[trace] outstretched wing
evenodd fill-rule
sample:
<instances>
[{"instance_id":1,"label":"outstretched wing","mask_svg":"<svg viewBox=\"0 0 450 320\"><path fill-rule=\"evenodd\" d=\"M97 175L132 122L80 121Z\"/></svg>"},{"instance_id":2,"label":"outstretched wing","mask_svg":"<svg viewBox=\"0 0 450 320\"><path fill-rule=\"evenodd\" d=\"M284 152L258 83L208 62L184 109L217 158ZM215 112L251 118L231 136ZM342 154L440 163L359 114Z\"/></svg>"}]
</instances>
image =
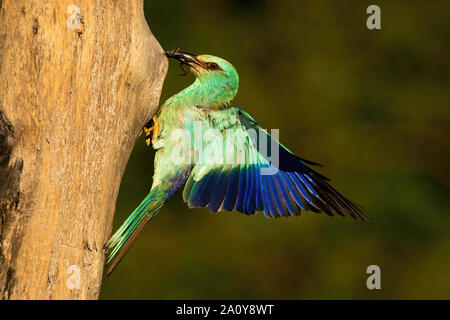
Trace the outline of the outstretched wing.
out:
<instances>
[{"instance_id":1,"label":"outstretched wing","mask_svg":"<svg viewBox=\"0 0 450 320\"><path fill-rule=\"evenodd\" d=\"M347 213L354 218L368 219L363 212L352 202L339 193L329 184L329 180L308 166L317 164L298 157L276 141L265 131L246 113L237 107L228 114L236 119L228 119L226 128L221 128L221 132L232 131L232 144L224 142L222 156L212 156L209 161L197 161L186 183L183 193L184 201L188 203L188 207L207 207L214 213L223 210L231 211L235 210L247 214L253 214L258 211L263 211L266 216L276 218L282 216L299 215L302 210L310 210L316 212L324 212L331 216L338 214L343 216ZM214 113L222 111L213 111L209 118L214 128ZM274 151L274 147L278 149L278 154Z\"/></svg>"}]
</instances>

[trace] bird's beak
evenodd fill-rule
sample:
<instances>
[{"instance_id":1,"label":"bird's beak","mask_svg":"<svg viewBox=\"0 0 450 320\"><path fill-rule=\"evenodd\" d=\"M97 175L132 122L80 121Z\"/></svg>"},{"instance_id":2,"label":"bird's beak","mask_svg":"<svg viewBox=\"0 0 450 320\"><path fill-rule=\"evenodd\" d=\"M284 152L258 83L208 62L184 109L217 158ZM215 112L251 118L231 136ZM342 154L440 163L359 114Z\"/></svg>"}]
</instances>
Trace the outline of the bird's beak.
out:
<instances>
[{"instance_id":1,"label":"bird's beak","mask_svg":"<svg viewBox=\"0 0 450 320\"><path fill-rule=\"evenodd\" d=\"M195 68L198 66L203 67L203 64L198 60L197 55L189 53L179 51L178 47L178 49L165 51L165 55L169 58L173 58L179 61L183 64L185 64L191 67Z\"/></svg>"}]
</instances>

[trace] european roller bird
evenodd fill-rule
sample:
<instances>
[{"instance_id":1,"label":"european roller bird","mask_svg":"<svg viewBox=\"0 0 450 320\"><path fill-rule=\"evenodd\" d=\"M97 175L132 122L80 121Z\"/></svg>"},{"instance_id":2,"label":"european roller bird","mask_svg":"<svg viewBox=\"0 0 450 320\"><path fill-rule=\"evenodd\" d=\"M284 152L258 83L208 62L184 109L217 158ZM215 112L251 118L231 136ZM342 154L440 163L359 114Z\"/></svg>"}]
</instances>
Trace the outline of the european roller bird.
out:
<instances>
[{"instance_id":1,"label":"european roller bird","mask_svg":"<svg viewBox=\"0 0 450 320\"><path fill-rule=\"evenodd\" d=\"M210 55L196 55L176 50L166 51L166 56L178 60L182 66L188 66L196 78L193 84L171 97L162 105L154 118L144 128L147 144L151 144L156 151L153 181L150 192L105 245L109 275L124 256L148 222L184 184L183 198L190 208L207 207L214 213L224 210L235 211L250 215L260 211L268 218L299 216L302 211L324 212L328 215L349 215L354 218L367 219L360 207L342 195L331 186L328 179L312 168L316 163L298 157L261 128L253 118L241 108L229 106L238 91L239 79L238 74L232 64L221 58Z\"/></svg>"}]
</instances>

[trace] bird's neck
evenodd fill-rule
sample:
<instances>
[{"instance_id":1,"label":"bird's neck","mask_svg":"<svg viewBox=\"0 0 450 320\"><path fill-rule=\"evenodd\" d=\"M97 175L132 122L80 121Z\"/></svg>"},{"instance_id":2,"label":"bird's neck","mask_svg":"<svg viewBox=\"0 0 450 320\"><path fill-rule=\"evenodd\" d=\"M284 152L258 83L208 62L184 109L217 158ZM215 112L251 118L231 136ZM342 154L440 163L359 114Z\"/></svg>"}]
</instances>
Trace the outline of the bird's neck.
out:
<instances>
[{"instance_id":1,"label":"bird's neck","mask_svg":"<svg viewBox=\"0 0 450 320\"><path fill-rule=\"evenodd\" d=\"M174 103L189 106L193 105L220 109L228 107L235 96L237 92L237 88L226 82L212 81L208 81L204 79L196 78L193 84L183 90L170 98L171 104Z\"/></svg>"}]
</instances>

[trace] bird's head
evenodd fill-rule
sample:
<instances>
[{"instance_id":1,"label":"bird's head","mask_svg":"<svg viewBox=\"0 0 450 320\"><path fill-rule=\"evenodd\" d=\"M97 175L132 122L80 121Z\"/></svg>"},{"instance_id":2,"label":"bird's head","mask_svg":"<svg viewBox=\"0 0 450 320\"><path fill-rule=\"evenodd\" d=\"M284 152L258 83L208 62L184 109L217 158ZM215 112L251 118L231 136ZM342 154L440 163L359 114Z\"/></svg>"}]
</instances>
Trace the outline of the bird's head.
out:
<instances>
[{"instance_id":1,"label":"bird's head","mask_svg":"<svg viewBox=\"0 0 450 320\"><path fill-rule=\"evenodd\" d=\"M194 88L198 90L196 93L199 99L198 103L204 106L211 106L224 107L228 106L237 93L239 82L239 77L233 65L224 59L210 55L197 55L179 51L179 49L174 50L170 50L165 53L167 57L176 59L181 62L181 66L187 65L196 77Z\"/></svg>"}]
</instances>

